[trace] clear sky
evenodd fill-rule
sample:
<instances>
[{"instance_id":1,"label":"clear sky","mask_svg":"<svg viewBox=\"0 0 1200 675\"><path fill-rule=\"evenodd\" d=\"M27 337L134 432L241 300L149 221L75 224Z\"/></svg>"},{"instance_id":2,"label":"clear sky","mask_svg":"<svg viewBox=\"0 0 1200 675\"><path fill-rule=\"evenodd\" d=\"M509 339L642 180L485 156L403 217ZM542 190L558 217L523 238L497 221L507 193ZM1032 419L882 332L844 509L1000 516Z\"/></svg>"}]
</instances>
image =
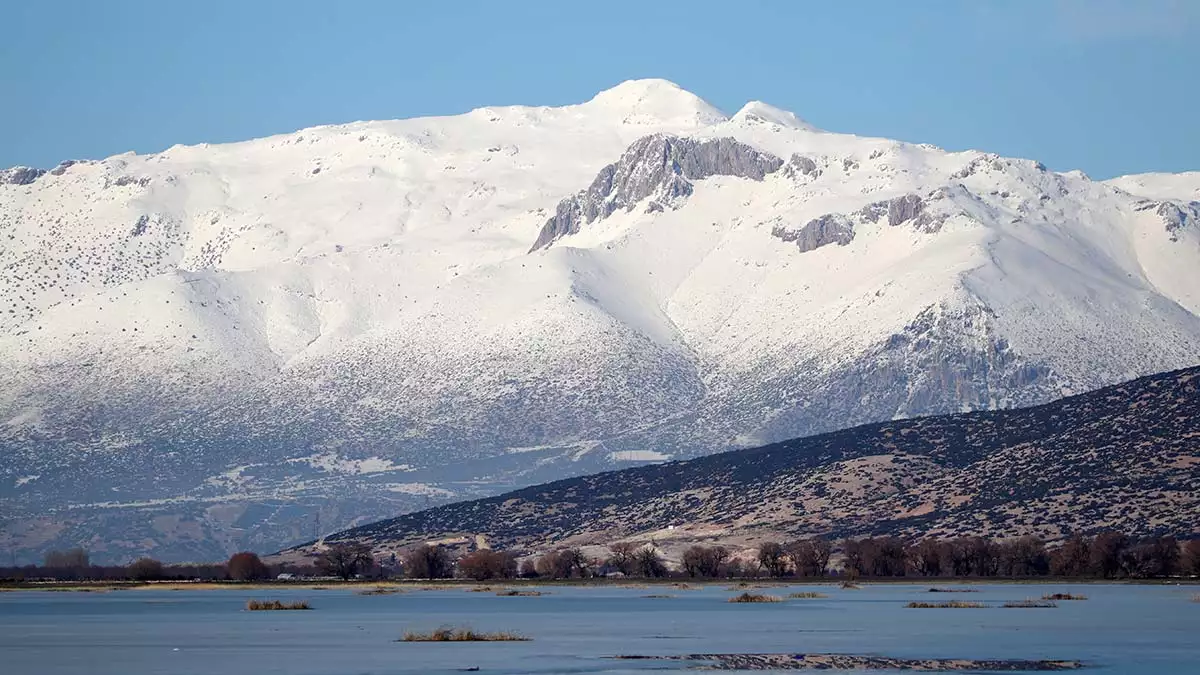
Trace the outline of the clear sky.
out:
<instances>
[{"instance_id":1,"label":"clear sky","mask_svg":"<svg viewBox=\"0 0 1200 675\"><path fill-rule=\"evenodd\" d=\"M175 144L242 140L326 123L457 113L484 105L577 103L627 78L662 77L673 81L730 113L749 100L764 100L826 129L1039 159L1058 170L1080 168L1097 178L1132 172L1200 170L1200 0L843 0L823 2L738 0L674 2L652 0L457 2L309 0L0 0L0 166L20 164L49 167L66 158L99 158L126 151L155 152Z\"/></svg>"}]
</instances>

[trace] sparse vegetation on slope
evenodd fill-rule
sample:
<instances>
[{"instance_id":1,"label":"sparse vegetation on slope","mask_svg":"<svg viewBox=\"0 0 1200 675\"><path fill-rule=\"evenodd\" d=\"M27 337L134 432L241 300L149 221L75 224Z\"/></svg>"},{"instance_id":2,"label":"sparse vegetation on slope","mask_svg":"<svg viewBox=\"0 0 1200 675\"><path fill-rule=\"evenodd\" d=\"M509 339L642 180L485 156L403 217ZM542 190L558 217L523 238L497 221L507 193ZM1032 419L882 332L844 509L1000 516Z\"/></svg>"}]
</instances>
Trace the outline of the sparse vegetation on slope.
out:
<instances>
[{"instance_id":1,"label":"sparse vegetation on slope","mask_svg":"<svg viewBox=\"0 0 1200 675\"><path fill-rule=\"evenodd\" d=\"M1037 576L1055 562L1020 556L1008 570L976 569L969 557L938 549L953 540L962 545L986 531L993 541L1035 533L1057 538L1061 532L1124 531L1126 548L1148 536L1192 536L1196 525L1190 515L1200 510L1200 476L1193 467L1200 454L1191 439L1200 433L1200 367L1152 376L1033 408L958 414L869 425L758 448L553 482L486 499L448 505L349 530L333 537L392 545L470 534L486 536L494 547L546 550L569 538L585 535L619 537L668 529L680 523L709 526L735 536L744 522L801 536L823 531L839 538L884 533L909 542L937 529L942 538L910 553L922 576ZM757 562L768 575L789 570L821 574L821 552L760 549ZM1147 548L1147 555L1107 564L1097 576L1156 576L1162 559ZM870 552L882 567L864 569L861 576L888 576L907 571L907 561L888 552L886 537L874 537L883 550ZM707 576L724 562L697 551L683 562L688 575ZM564 558L537 571L545 577L579 576L579 561ZM822 507L800 511L765 509L764 504L822 503ZM1065 565L1049 573L1077 576L1093 573Z\"/></svg>"}]
</instances>

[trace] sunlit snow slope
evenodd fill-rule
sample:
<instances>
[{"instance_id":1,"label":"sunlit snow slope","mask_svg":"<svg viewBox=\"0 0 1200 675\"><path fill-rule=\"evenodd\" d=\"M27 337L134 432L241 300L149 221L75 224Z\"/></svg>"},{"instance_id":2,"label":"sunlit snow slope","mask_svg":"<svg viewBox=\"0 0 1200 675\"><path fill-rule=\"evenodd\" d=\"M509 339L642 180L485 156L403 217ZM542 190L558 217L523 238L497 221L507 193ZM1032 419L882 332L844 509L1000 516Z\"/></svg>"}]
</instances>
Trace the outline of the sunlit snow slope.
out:
<instances>
[{"instance_id":1,"label":"sunlit snow slope","mask_svg":"<svg viewBox=\"0 0 1200 675\"><path fill-rule=\"evenodd\" d=\"M0 539L29 558L48 547L82 543L98 557L123 558L148 550L166 558L209 558L244 547L265 549L416 507L574 474L754 445L855 424L919 414L1028 404L1200 362L1200 174L1129 176L1106 182L1049 171L1038 162L821 132L787 112L754 101L730 117L667 81L629 81L576 106L482 108L460 116L339 125L229 145L176 146L157 154L0 171L0 353Z\"/></svg>"}]
</instances>

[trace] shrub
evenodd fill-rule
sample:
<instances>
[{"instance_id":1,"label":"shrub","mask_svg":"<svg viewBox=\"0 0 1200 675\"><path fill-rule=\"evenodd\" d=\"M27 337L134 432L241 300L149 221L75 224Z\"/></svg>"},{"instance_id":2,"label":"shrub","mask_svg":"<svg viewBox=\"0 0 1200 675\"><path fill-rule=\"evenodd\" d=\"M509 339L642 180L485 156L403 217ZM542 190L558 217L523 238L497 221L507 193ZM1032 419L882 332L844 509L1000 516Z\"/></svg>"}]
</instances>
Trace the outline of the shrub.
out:
<instances>
[{"instance_id":1,"label":"shrub","mask_svg":"<svg viewBox=\"0 0 1200 675\"><path fill-rule=\"evenodd\" d=\"M502 642L529 641L529 638L518 633L508 632L480 633L468 628L442 627L427 633L414 632L410 631L405 633L399 641L406 642Z\"/></svg>"},{"instance_id":2,"label":"shrub","mask_svg":"<svg viewBox=\"0 0 1200 675\"><path fill-rule=\"evenodd\" d=\"M755 594L747 592L729 598L727 602L734 603L775 603L783 601L777 596L761 594Z\"/></svg>"},{"instance_id":3,"label":"shrub","mask_svg":"<svg viewBox=\"0 0 1200 675\"><path fill-rule=\"evenodd\" d=\"M298 601L287 603L282 602L278 600L265 601L255 600L249 600L246 605L246 609L250 611L300 610L309 610L313 608L305 601Z\"/></svg>"}]
</instances>

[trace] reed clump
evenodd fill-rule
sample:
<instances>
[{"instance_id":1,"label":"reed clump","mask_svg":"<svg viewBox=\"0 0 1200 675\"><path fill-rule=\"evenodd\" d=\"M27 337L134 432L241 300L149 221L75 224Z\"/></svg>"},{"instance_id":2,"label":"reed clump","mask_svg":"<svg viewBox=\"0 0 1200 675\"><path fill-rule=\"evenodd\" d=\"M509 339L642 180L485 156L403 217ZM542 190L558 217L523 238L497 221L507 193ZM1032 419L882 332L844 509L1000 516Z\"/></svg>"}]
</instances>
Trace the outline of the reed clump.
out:
<instances>
[{"instance_id":1,"label":"reed clump","mask_svg":"<svg viewBox=\"0 0 1200 675\"><path fill-rule=\"evenodd\" d=\"M272 600L268 601L258 600L249 600L246 605L247 611L269 611L292 610L309 610L313 608L305 601L297 601L286 603L279 600Z\"/></svg>"},{"instance_id":2,"label":"reed clump","mask_svg":"<svg viewBox=\"0 0 1200 675\"><path fill-rule=\"evenodd\" d=\"M545 594L543 591L529 590L524 591L518 590L510 589L496 592L496 595L500 597L539 597Z\"/></svg>"},{"instance_id":3,"label":"reed clump","mask_svg":"<svg viewBox=\"0 0 1200 675\"><path fill-rule=\"evenodd\" d=\"M806 592L798 592L792 593L787 596L788 599L816 599L827 598L828 596L822 593L808 591Z\"/></svg>"},{"instance_id":4,"label":"reed clump","mask_svg":"<svg viewBox=\"0 0 1200 675\"><path fill-rule=\"evenodd\" d=\"M937 609L956 609L979 608L987 608L986 604L975 602L953 601L936 603L922 602L911 602L905 607L910 608Z\"/></svg>"},{"instance_id":5,"label":"reed clump","mask_svg":"<svg viewBox=\"0 0 1200 675\"><path fill-rule=\"evenodd\" d=\"M1044 595L1041 599L1045 600L1052 601L1077 601L1088 600L1087 596L1081 595L1075 595L1068 593L1056 593Z\"/></svg>"},{"instance_id":6,"label":"reed clump","mask_svg":"<svg viewBox=\"0 0 1200 675\"><path fill-rule=\"evenodd\" d=\"M1055 608L1058 606L1056 601L1043 599L1042 600L1028 599L1026 600L1005 602L1002 606L1005 608Z\"/></svg>"},{"instance_id":7,"label":"reed clump","mask_svg":"<svg viewBox=\"0 0 1200 675\"><path fill-rule=\"evenodd\" d=\"M355 594L362 596L376 596L404 593L404 589L380 587L378 588L358 590Z\"/></svg>"},{"instance_id":8,"label":"reed clump","mask_svg":"<svg viewBox=\"0 0 1200 675\"><path fill-rule=\"evenodd\" d=\"M518 633L505 631L497 632L478 632L466 627L441 627L429 632L406 632L399 641L404 642L517 642L530 641L530 638Z\"/></svg>"},{"instance_id":9,"label":"reed clump","mask_svg":"<svg viewBox=\"0 0 1200 675\"><path fill-rule=\"evenodd\" d=\"M745 592L739 595L729 598L727 602L734 603L773 603L782 602L781 598L777 596Z\"/></svg>"}]
</instances>

